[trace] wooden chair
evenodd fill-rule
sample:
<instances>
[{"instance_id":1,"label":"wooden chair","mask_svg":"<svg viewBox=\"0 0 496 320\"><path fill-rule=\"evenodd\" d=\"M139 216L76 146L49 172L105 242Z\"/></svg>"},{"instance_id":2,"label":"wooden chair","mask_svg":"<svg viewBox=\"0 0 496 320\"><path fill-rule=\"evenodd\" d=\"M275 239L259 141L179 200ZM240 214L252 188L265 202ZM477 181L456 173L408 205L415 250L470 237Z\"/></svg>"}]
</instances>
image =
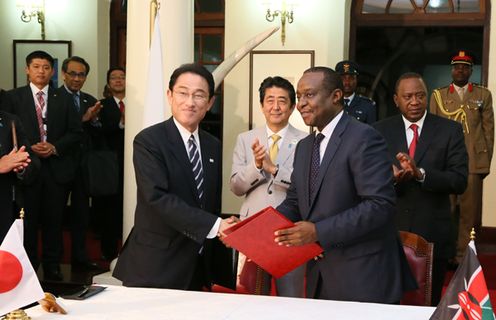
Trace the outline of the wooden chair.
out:
<instances>
[{"instance_id":1,"label":"wooden chair","mask_svg":"<svg viewBox=\"0 0 496 320\"><path fill-rule=\"evenodd\" d=\"M400 235L406 257L412 272L418 284L418 288L417 290L405 292L401 300L401 304L408 305L431 306L432 284L432 274L433 252L433 244L428 242L422 237L416 234L404 231L400 231Z\"/></svg>"}]
</instances>

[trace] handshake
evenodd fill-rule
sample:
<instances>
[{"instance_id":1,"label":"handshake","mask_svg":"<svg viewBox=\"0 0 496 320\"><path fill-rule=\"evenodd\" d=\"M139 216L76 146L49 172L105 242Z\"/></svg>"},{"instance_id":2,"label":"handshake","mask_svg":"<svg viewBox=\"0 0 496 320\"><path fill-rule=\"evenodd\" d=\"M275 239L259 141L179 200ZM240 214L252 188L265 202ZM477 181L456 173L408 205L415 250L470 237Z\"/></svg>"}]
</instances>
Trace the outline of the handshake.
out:
<instances>
[{"instance_id":1,"label":"handshake","mask_svg":"<svg viewBox=\"0 0 496 320\"><path fill-rule=\"evenodd\" d=\"M223 238L227 235L223 232L227 229L240 222L240 219L234 216L232 216L225 219L222 219L220 225L217 235L217 236L222 242Z\"/></svg>"}]
</instances>

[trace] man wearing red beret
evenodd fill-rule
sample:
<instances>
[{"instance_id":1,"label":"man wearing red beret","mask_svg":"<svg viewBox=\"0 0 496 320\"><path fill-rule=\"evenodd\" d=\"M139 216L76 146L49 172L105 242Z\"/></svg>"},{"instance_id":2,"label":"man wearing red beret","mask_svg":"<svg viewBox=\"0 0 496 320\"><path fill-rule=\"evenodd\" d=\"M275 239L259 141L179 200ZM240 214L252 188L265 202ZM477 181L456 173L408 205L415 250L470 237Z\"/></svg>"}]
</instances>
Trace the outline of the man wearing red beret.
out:
<instances>
[{"instance_id":1,"label":"man wearing red beret","mask_svg":"<svg viewBox=\"0 0 496 320\"><path fill-rule=\"evenodd\" d=\"M488 89L468 81L472 73L473 58L464 51L459 51L451 60L452 69L451 73L453 82L448 86L434 90L430 102L430 112L460 122L464 130L465 142L469 158L469 172L467 190L457 198L452 195L452 205L453 209L458 203L460 212L455 263L460 263L469 241L469 235L472 227L480 228L481 222L483 180L489 173L493 151L494 133L494 119L491 93Z\"/></svg>"}]
</instances>

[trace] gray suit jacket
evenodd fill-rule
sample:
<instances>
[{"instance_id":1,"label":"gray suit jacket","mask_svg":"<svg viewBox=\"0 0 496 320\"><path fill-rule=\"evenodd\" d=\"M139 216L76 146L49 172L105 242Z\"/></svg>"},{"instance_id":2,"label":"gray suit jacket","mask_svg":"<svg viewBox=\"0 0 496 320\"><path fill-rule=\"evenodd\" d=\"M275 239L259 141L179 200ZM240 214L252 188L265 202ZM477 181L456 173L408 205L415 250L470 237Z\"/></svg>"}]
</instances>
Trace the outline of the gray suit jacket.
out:
<instances>
[{"instance_id":1,"label":"gray suit jacket","mask_svg":"<svg viewBox=\"0 0 496 320\"><path fill-rule=\"evenodd\" d=\"M309 175L312 149L315 136L311 135L299 142L296 152L291 186L288 190L286 199L277 209L294 221L306 220L315 223L319 243L324 249L324 257L316 261L311 259L307 264L307 297L315 297L319 276L328 298L336 300L388 303L399 301L403 292L402 263L405 263L394 222L395 206L395 191L393 185L392 165L385 141L378 132L368 125L359 122L343 113L328 143L317 178L315 195L311 199L309 195Z\"/></svg>"},{"instance_id":2,"label":"gray suit jacket","mask_svg":"<svg viewBox=\"0 0 496 320\"><path fill-rule=\"evenodd\" d=\"M251 146L256 138L268 148L268 142L266 126L258 128L239 134L233 155L233 161L230 182L230 188L232 192L238 196L246 196L239 213L242 220L268 206L277 207L284 199L288 188L291 182L291 175L293 168L294 153L298 142L308 134L289 125L288 129L281 143L276 162L279 166L279 171L275 177L267 172L261 171L255 167L253 154Z\"/></svg>"}]
</instances>

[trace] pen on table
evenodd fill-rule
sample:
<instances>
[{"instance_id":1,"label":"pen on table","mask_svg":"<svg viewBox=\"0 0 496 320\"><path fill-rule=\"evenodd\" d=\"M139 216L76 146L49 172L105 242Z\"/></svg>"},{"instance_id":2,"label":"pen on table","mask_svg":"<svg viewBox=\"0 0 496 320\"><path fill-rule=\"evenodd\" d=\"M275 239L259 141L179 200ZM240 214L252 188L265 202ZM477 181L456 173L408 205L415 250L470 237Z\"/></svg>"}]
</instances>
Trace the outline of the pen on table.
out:
<instances>
[{"instance_id":1,"label":"pen on table","mask_svg":"<svg viewBox=\"0 0 496 320\"><path fill-rule=\"evenodd\" d=\"M90 287L88 286L86 287L85 288L85 289L78 294L78 297L82 297L89 291Z\"/></svg>"}]
</instances>

